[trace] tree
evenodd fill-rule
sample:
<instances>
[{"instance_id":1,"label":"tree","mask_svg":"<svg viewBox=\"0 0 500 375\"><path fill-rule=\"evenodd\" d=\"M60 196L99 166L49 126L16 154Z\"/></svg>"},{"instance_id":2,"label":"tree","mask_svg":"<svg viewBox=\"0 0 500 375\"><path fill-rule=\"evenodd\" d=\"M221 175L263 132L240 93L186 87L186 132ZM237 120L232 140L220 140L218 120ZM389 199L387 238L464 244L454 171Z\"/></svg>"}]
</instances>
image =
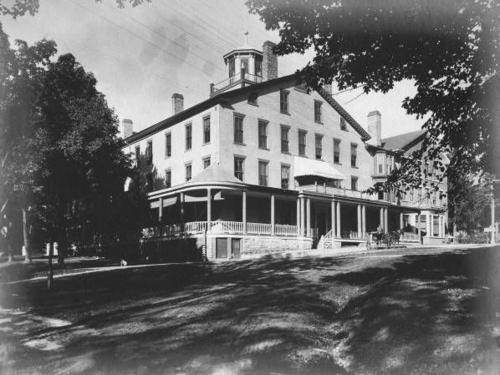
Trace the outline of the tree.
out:
<instances>
[{"instance_id":1,"label":"tree","mask_svg":"<svg viewBox=\"0 0 500 375\"><path fill-rule=\"evenodd\" d=\"M428 116L423 128L428 132L421 149L402 161L401 168L396 169L385 185L386 189L401 189L406 185L418 186L426 183L421 172L422 164L429 160L441 171L440 178L487 172L498 172L500 158L497 149L500 140L498 128L499 118L498 96L500 83L498 58L500 27L500 2L496 0L461 1L451 0L391 0L345 0L341 1L323 0L300 1L248 0L247 5L251 13L258 14L265 23L267 29L278 30L281 39L274 51L279 54L302 53L313 47L316 57L300 72L310 87L317 88L335 81L340 89L351 87L362 87L364 92L377 91L386 92L394 87L394 83L405 79L412 80L417 88L416 96L404 98L403 106L407 112L421 118ZM443 152L451 155L450 164L444 165L438 156Z\"/></svg>"},{"instance_id":2,"label":"tree","mask_svg":"<svg viewBox=\"0 0 500 375\"><path fill-rule=\"evenodd\" d=\"M2 76L2 89L4 93L0 102L1 148L2 166L0 173L2 180L2 201L10 200L22 207L31 207L31 216L39 219L45 230L45 240L58 243L61 263L69 243L76 241L74 233L84 226L92 233L98 235L103 243L110 244L125 235L122 227L139 229L140 225L132 211L134 206L124 190L124 182L133 172L129 157L122 152L123 141L117 138L118 122L113 110L109 108L103 94L96 89L96 79L81 66L71 54L60 55L54 62L56 47L54 42L43 41L31 46L17 40L15 48L11 50L8 43L3 43L1 53L8 73ZM22 186L22 199L15 199L17 186ZM123 219L122 209L131 214ZM4 37L0 39L9 42L2 32Z\"/></svg>"},{"instance_id":3,"label":"tree","mask_svg":"<svg viewBox=\"0 0 500 375\"><path fill-rule=\"evenodd\" d=\"M489 176L477 179L472 179L466 176L458 176L456 180L449 180L449 202L448 200L450 220L460 230L464 230L470 233L478 228L487 227L492 223L488 222L489 216L487 212L489 208L491 197L491 179Z\"/></svg>"}]
</instances>

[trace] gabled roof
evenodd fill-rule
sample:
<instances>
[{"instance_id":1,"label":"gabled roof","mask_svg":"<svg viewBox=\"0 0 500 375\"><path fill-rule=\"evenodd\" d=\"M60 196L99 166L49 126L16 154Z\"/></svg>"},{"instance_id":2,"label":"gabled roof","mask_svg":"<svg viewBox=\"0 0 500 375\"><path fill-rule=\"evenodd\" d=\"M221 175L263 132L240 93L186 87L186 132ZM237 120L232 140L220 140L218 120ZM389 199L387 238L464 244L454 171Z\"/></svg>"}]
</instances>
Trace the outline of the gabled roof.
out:
<instances>
[{"instance_id":1,"label":"gabled roof","mask_svg":"<svg viewBox=\"0 0 500 375\"><path fill-rule=\"evenodd\" d=\"M382 139L381 142L382 143L381 147L388 150L405 150L413 144L417 142L424 137L426 131L422 130L415 131L406 133Z\"/></svg>"},{"instance_id":2,"label":"gabled roof","mask_svg":"<svg viewBox=\"0 0 500 375\"><path fill-rule=\"evenodd\" d=\"M201 172L195 176L190 180L188 184L204 183L215 182L228 182L232 183L243 184L240 180L235 177L231 172L227 170L218 163L215 163L206 168Z\"/></svg>"},{"instance_id":3,"label":"gabled roof","mask_svg":"<svg viewBox=\"0 0 500 375\"><path fill-rule=\"evenodd\" d=\"M125 139L125 143L128 144L145 138L150 135L170 127L186 119L218 104L225 104L232 98L236 97L242 94L253 92L282 84L286 82L292 82L298 85L303 81L297 73L289 75L240 88L222 92L211 97L206 100L173 115L141 131L136 133ZM371 137L367 131L330 95L323 89L316 90L360 135L363 141L370 139Z\"/></svg>"}]
</instances>

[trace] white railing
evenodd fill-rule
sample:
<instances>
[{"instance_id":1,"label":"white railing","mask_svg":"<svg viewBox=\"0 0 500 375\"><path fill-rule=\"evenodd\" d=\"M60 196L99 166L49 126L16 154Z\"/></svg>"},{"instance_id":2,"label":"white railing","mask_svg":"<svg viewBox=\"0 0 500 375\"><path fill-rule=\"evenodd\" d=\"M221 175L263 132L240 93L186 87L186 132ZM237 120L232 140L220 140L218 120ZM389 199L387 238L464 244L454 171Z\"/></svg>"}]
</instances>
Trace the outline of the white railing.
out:
<instances>
[{"instance_id":1,"label":"white railing","mask_svg":"<svg viewBox=\"0 0 500 375\"><path fill-rule=\"evenodd\" d=\"M218 220L211 223L210 231L213 233L243 233L243 224L242 222L230 221L222 221Z\"/></svg>"},{"instance_id":2,"label":"white railing","mask_svg":"<svg viewBox=\"0 0 500 375\"><path fill-rule=\"evenodd\" d=\"M207 222L205 221L198 221L196 222L189 222L185 223L185 227L184 232L189 233L196 233L203 232L207 230Z\"/></svg>"},{"instance_id":3,"label":"white railing","mask_svg":"<svg viewBox=\"0 0 500 375\"><path fill-rule=\"evenodd\" d=\"M298 232L298 230L297 226L293 225L281 224L275 224L275 233L276 235L285 236L297 236Z\"/></svg>"},{"instance_id":4,"label":"white railing","mask_svg":"<svg viewBox=\"0 0 500 375\"><path fill-rule=\"evenodd\" d=\"M247 223L247 233L250 234L267 235L271 235L272 233L272 228L271 224L263 223Z\"/></svg>"},{"instance_id":5,"label":"white railing","mask_svg":"<svg viewBox=\"0 0 500 375\"><path fill-rule=\"evenodd\" d=\"M341 234L340 238L345 239L365 240L364 239L362 235L360 236L357 231L353 231L352 230L348 231L343 231Z\"/></svg>"}]
</instances>

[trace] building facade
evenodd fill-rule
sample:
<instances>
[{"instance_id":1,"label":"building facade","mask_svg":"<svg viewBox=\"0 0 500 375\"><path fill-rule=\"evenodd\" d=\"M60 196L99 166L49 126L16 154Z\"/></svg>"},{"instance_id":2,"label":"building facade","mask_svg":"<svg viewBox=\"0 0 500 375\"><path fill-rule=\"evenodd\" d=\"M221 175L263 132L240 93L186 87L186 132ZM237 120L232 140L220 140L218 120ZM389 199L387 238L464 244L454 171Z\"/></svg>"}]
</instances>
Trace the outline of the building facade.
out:
<instances>
[{"instance_id":1,"label":"building facade","mask_svg":"<svg viewBox=\"0 0 500 375\"><path fill-rule=\"evenodd\" d=\"M384 179L397 164L398 158L416 147L425 135L421 132L381 140L381 114L375 110L368 114L368 132L358 123L332 98L330 89L307 91L297 75L277 77L278 58L272 53L273 43L265 42L262 51L245 45L224 55L228 76L222 83L210 85L209 99L184 110L182 94L172 95L172 116L137 133L132 133L131 120L124 120L123 129L126 145L124 151L154 166L156 181L163 181L159 186L151 183L150 202L159 224L148 231L146 237L162 251L168 252L170 248L188 245L210 259L223 259L290 250L365 244L369 234L380 227L386 232L404 229L403 240L437 242L444 240L446 229L446 199L436 200L420 191L399 198L390 193L368 194L363 191Z\"/></svg>"}]
</instances>

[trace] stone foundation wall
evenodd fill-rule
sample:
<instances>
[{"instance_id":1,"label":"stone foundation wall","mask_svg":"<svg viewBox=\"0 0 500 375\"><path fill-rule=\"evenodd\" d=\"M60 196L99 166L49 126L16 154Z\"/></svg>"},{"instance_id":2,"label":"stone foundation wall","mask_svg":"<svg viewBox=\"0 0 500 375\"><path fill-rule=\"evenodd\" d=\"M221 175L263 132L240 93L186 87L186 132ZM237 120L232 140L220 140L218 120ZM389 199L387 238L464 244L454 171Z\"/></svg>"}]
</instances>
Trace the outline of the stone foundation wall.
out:
<instances>
[{"instance_id":1,"label":"stone foundation wall","mask_svg":"<svg viewBox=\"0 0 500 375\"><path fill-rule=\"evenodd\" d=\"M263 255L281 253L281 252L297 250L310 250L312 247L312 239L304 238L292 238L272 236L248 236L243 239L243 244L241 253L242 257L247 256Z\"/></svg>"}]
</instances>

